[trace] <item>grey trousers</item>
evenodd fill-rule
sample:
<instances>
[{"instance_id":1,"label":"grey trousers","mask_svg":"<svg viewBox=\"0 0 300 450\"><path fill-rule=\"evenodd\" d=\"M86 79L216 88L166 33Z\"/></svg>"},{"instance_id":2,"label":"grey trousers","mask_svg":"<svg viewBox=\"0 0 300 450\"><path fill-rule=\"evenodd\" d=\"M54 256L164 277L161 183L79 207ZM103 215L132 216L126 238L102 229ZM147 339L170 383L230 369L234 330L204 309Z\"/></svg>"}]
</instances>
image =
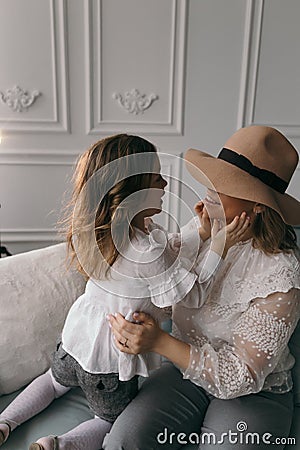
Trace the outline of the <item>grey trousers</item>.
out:
<instances>
[{"instance_id":1,"label":"grey trousers","mask_svg":"<svg viewBox=\"0 0 300 450\"><path fill-rule=\"evenodd\" d=\"M170 363L166 363L144 382L138 394L116 420L110 432L106 437L103 444L103 450L138 450L175 449L184 448L184 444L197 444L192 448L226 450L271 448L283 449L285 444L275 443L275 439L288 438L290 430L293 412L293 393L278 394L262 392L229 400L221 400L214 397L188 380L183 380L181 373Z\"/></svg>"}]
</instances>

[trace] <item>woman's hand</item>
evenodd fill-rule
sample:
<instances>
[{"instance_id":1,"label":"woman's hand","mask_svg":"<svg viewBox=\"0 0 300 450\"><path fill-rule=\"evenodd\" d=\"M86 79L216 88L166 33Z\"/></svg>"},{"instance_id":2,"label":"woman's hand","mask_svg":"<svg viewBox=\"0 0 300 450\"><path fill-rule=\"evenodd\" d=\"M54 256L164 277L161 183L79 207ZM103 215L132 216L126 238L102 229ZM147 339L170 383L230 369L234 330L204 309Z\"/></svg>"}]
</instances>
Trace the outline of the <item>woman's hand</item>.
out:
<instances>
[{"instance_id":1,"label":"woman's hand","mask_svg":"<svg viewBox=\"0 0 300 450\"><path fill-rule=\"evenodd\" d=\"M224 258L226 257L228 251L232 246L246 238L249 234L249 230L250 218L245 211L240 216L236 216L228 225L224 226L221 221L214 220L211 232L212 241L211 248L214 251Z\"/></svg>"},{"instance_id":2,"label":"woman's hand","mask_svg":"<svg viewBox=\"0 0 300 450\"><path fill-rule=\"evenodd\" d=\"M110 314L107 317L111 325L112 331L114 333L116 345L120 351L130 354L136 354L150 352L155 352L165 357L185 370L188 366L190 357L190 346L160 329L155 320L148 314L140 312L135 312L132 317L137 323L128 322L119 312L114 316Z\"/></svg>"},{"instance_id":3,"label":"woman's hand","mask_svg":"<svg viewBox=\"0 0 300 450\"><path fill-rule=\"evenodd\" d=\"M116 346L120 351L131 354L137 354L149 352L158 352L159 342L165 332L161 329L154 319L148 314L141 312L134 312L133 317L134 323L128 321L118 312L115 316L110 314L107 317L110 323L115 339Z\"/></svg>"}]
</instances>

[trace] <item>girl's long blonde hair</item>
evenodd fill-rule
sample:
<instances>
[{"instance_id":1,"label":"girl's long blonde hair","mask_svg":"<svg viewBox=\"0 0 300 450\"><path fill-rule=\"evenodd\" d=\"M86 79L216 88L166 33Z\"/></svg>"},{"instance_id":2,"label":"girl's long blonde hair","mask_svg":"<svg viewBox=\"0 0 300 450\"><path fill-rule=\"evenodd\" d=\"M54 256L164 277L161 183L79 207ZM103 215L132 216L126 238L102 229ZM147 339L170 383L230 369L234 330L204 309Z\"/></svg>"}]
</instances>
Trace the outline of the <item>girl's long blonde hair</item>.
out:
<instances>
[{"instance_id":1,"label":"girl's long blonde hair","mask_svg":"<svg viewBox=\"0 0 300 450\"><path fill-rule=\"evenodd\" d=\"M286 224L278 213L270 207L265 206L263 211L256 215L252 228L254 234L253 241L253 246L258 249L269 255L282 252L286 253L298 248L296 234L292 226Z\"/></svg>"},{"instance_id":2,"label":"girl's long blonde hair","mask_svg":"<svg viewBox=\"0 0 300 450\"><path fill-rule=\"evenodd\" d=\"M86 278L95 277L101 279L106 277L109 270L128 241L128 232L131 239L135 232L128 222L128 212L124 200L137 191L149 188L155 157L157 161L156 149L153 144L140 137L124 134L118 134L100 140L79 157L73 178L73 191L71 199L66 209L65 219L63 220L70 264L76 263L77 268ZM132 164L127 157L141 153L145 154L148 173L132 170ZM112 220L117 224L117 233L112 236ZM118 163L121 157L124 162L122 172Z\"/></svg>"}]
</instances>

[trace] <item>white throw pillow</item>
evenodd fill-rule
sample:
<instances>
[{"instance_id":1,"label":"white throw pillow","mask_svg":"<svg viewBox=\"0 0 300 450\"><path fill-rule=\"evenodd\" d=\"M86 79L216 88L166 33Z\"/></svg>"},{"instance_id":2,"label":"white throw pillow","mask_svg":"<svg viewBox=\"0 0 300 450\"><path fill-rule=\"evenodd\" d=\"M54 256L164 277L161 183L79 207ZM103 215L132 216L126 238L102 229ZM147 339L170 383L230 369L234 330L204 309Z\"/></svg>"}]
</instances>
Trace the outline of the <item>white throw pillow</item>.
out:
<instances>
[{"instance_id":1,"label":"white throw pillow","mask_svg":"<svg viewBox=\"0 0 300 450\"><path fill-rule=\"evenodd\" d=\"M66 244L63 243L9 257L0 259L0 395L10 393L30 382L49 367L51 354L54 350L57 337L61 331L69 308L79 295L83 293L85 285L83 277L74 270L67 270L66 265Z\"/></svg>"}]
</instances>

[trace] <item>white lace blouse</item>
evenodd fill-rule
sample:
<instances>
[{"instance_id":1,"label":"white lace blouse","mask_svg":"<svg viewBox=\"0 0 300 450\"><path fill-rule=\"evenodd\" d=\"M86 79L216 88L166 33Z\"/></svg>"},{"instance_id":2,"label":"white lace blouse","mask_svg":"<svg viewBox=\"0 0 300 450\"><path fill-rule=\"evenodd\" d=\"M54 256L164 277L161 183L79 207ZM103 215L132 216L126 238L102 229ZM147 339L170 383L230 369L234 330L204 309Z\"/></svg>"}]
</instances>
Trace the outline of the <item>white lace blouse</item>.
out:
<instances>
[{"instance_id":1,"label":"white lace blouse","mask_svg":"<svg viewBox=\"0 0 300 450\"><path fill-rule=\"evenodd\" d=\"M217 274L204 306L194 309L186 308L184 304L176 304L173 309L173 335L190 344L190 359L188 368L183 373L184 377L203 387L207 391L218 398L229 399L263 390L281 393L289 391L292 387L292 382L290 370L294 364L294 357L289 353L288 342L300 316L300 283L299 260L294 253L286 254L282 253L270 256L265 255L262 251L253 248L251 240L236 245L230 249L224 262ZM205 243L200 254L202 259L208 249L208 244Z\"/></svg>"},{"instance_id":2,"label":"white lace blouse","mask_svg":"<svg viewBox=\"0 0 300 450\"><path fill-rule=\"evenodd\" d=\"M77 299L71 308L66 319L62 333L62 344L64 349L80 363L83 369L91 373L119 373L119 379L125 381L136 375L149 376L149 371L160 366L161 358L156 354L131 355L118 351L106 315L119 312L132 322L132 312L139 311L148 312L161 323L167 316L163 309L181 301L185 303L187 308L198 308L204 302L213 282L215 266L221 267L219 256L213 252L208 252L208 258L202 261L196 259L201 242L198 231L198 222L194 226L188 225L181 230L181 234L169 234L161 227L153 223L149 225L149 235L136 229L136 235L126 250L115 262L109 278L105 280L90 279L87 283L85 293ZM192 269L197 262L197 273Z\"/></svg>"}]
</instances>

